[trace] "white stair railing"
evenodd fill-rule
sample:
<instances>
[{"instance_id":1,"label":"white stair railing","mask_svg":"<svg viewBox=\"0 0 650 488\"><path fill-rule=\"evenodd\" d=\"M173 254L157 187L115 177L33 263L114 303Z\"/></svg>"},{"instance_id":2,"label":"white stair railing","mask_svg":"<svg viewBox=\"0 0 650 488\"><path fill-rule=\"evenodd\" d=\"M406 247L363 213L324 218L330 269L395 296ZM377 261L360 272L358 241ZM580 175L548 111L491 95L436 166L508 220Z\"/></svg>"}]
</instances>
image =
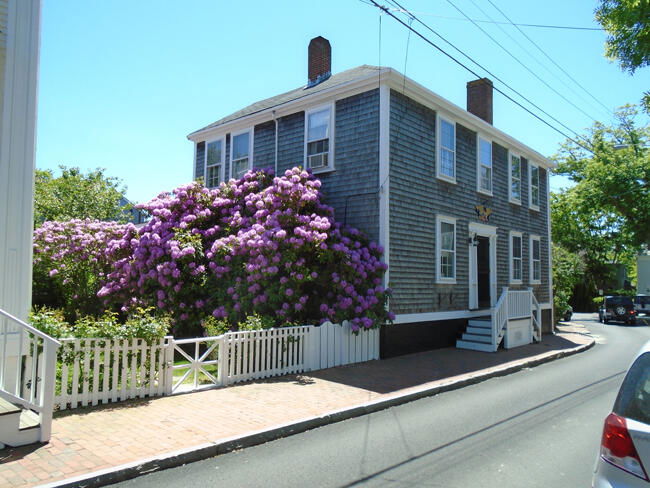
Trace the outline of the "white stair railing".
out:
<instances>
[{"instance_id":1,"label":"white stair railing","mask_svg":"<svg viewBox=\"0 0 650 488\"><path fill-rule=\"evenodd\" d=\"M542 334L541 321L541 307L533 292L532 288L529 289L530 297L530 302L531 318L533 326L533 334L536 341L541 341Z\"/></svg>"},{"instance_id":2,"label":"white stair railing","mask_svg":"<svg viewBox=\"0 0 650 488\"><path fill-rule=\"evenodd\" d=\"M0 308L0 396L6 400L38 413L40 418L40 442L47 442L50 438L54 400L56 373L57 351L60 345L58 341L24 322Z\"/></svg>"},{"instance_id":3,"label":"white stair railing","mask_svg":"<svg viewBox=\"0 0 650 488\"><path fill-rule=\"evenodd\" d=\"M508 307L508 287L504 287L501 296L492 310L491 316L492 326L492 344L495 351L496 351L501 340L503 338L504 330L507 324L509 308Z\"/></svg>"}]
</instances>

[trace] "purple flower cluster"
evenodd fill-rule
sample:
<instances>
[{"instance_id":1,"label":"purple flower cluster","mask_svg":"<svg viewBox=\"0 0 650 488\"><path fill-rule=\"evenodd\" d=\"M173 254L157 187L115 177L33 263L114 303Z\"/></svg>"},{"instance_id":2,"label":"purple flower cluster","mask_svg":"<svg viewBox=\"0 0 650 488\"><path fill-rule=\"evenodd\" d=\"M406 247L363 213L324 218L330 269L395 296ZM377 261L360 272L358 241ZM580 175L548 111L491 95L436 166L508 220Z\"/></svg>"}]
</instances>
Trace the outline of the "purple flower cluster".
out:
<instances>
[{"instance_id":1,"label":"purple flower cluster","mask_svg":"<svg viewBox=\"0 0 650 488\"><path fill-rule=\"evenodd\" d=\"M213 191L196 182L182 186L170 193L164 193L143 207L153 218L140 229L128 227L121 238L108 243L107 254L114 266L98 295L118 303L126 310L134 306L155 306L168 312L180 322L197 323L209 316L228 320L233 326L252 314L274 317L277 324L351 320L356 330L374 327L390 318L384 307L387 292L381 285L386 266L381 260L382 248L370 242L357 230L344 228L333 220L332 209L321 203L320 182L307 171L294 168L275 178L271 171L248 171L241 180L231 180Z\"/></svg>"},{"instance_id":2,"label":"purple flower cluster","mask_svg":"<svg viewBox=\"0 0 650 488\"><path fill-rule=\"evenodd\" d=\"M68 313L100 313L101 302L97 299L97 293L103 280L112 269L112 259L105 253L110 241L121 238L129 230L135 230L132 224L124 225L113 222L105 222L87 219L83 220L77 219L65 222L48 221L34 231L33 239L34 267L34 281L39 282L49 280L50 286L56 288L56 293L63 298Z\"/></svg>"}]
</instances>

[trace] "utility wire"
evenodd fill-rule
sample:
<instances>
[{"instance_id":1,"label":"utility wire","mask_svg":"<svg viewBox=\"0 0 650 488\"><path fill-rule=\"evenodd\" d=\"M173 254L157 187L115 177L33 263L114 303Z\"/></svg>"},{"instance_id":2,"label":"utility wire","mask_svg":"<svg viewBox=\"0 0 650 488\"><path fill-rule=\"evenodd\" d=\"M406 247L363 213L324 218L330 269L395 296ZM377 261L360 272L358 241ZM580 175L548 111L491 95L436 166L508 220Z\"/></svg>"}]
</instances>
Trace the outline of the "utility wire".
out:
<instances>
[{"instance_id":1,"label":"utility wire","mask_svg":"<svg viewBox=\"0 0 650 488\"><path fill-rule=\"evenodd\" d=\"M609 108L598 99L581 84L576 80L563 68L557 63L534 41L507 16L492 0L487 0L496 10L500 12L502 16L518 29L521 34L527 39L550 61L582 90L606 110L608 114L612 114L611 108Z\"/></svg>"},{"instance_id":2,"label":"utility wire","mask_svg":"<svg viewBox=\"0 0 650 488\"><path fill-rule=\"evenodd\" d=\"M450 20L465 21L472 21L480 23L494 24L509 25L526 27L554 29L571 30L594 31L604 31L604 28L594 27L568 26L557 25L539 24L518 23L504 22L492 20L476 19L469 19L465 18L440 15L428 12L416 11L410 11L411 13L431 17L433 17ZM404 13L405 11L399 8L391 9L390 10ZM365 0L359 0L368 5L372 5L371 3Z\"/></svg>"},{"instance_id":3,"label":"utility wire","mask_svg":"<svg viewBox=\"0 0 650 488\"><path fill-rule=\"evenodd\" d=\"M580 139L580 137L577 133L513 88L500 78L461 50L410 12L402 7L396 0L388 0L400 8L401 12L405 12L423 26L463 56L531 105ZM427 43L478 78L483 77L440 47L428 38L413 28L409 26L391 12L387 7L380 5L373 0L368 0L376 7L383 11L401 24L409 29ZM587 151L592 152L590 149L548 122L497 87L493 87L496 91L528 113L552 129L573 142Z\"/></svg>"},{"instance_id":4,"label":"utility wire","mask_svg":"<svg viewBox=\"0 0 650 488\"><path fill-rule=\"evenodd\" d=\"M521 66L537 79L549 89L587 117L596 122L596 120L566 97L549 84L505 47L482 27L470 19L460 8L456 6L452 0L446 0L448 3L469 20L482 32Z\"/></svg>"},{"instance_id":5,"label":"utility wire","mask_svg":"<svg viewBox=\"0 0 650 488\"><path fill-rule=\"evenodd\" d=\"M575 95L588 104L592 104L590 100L586 100L582 94L577 92L575 88L564 79L558 75L555 71L551 69L536 56L525 47L512 35L503 27L501 22L497 23L495 22L498 28L507 36L532 59L540 66L569 90L572 91ZM484 15L490 20L494 20L478 3L476 0L470 0L473 5ZM612 115L608 110L608 116Z\"/></svg>"}]
</instances>

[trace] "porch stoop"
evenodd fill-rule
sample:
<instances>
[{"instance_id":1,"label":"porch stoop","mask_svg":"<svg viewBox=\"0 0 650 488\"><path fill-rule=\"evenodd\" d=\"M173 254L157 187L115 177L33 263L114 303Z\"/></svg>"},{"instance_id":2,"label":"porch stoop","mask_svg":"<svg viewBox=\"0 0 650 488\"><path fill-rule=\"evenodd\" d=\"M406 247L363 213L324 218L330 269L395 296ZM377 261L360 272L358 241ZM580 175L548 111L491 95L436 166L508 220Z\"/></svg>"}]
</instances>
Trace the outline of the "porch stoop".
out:
<instances>
[{"instance_id":1,"label":"porch stoop","mask_svg":"<svg viewBox=\"0 0 650 488\"><path fill-rule=\"evenodd\" d=\"M14 447L39 442L41 434L40 422L38 414L30 410L24 409L0 398L0 449L7 447Z\"/></svg>"},{"instance_id":2,"label":"porch stoop","mask_svg":"<svg viewBox=\"0 0 650 488\"><path fill-rule=\"evenodd\" d=\"M492 342L492 323L490 315L469 320L467 328L461 339L457 340L456 345L457 348L467 349L485 352L494 352L496 349Z\"/></svg>"}]
</instances>

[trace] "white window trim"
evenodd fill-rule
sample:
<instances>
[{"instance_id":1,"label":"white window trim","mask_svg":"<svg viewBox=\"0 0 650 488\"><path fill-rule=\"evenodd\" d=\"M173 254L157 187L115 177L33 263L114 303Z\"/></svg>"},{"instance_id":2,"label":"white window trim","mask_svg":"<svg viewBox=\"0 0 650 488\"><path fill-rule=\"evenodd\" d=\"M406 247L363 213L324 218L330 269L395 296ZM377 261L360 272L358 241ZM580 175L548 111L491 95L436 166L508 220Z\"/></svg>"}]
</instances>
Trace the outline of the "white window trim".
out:
<instances>
[{"instance_id":1,"label":"white window trim","mask_svg":"<svg viewBox=\"0 0 650 488\"><path fill-rule=\"evenodd\" d=\"M523 186L521 155L517 153L512 152L508 151L508 192L509 202L518 205L522 204L521 197ZM519 165L520 171L519 178L520 194L519 198L512 197L512 185L513 181L512 174L512 157L519 158Z\"/></svg>"},{"instance_id":2,"label":"white window trim","mask_svg":"<svg viewBox=\"0 0 650 488\"><path fill-rule=\"evenodd\" d=\"M436 219L436 282L440 284L456 284L457 276L457 270L458 252L457 239L458 231L456 218L437 214ZM454 251L453 278L446 278L441 276L441 266L440 262L441 252L441 225L443 222L455 225L454 226Z\"/></svg>"},{"instance_id":3,"label":"white window trim","mask_svg":"<svg viewBox=\"0 0 650 488\"><path fill-rule=\"evenodd\" d=\"M541 284L542 266L542 255L541 240L540 236L536 235L530 235L529 240L529 268L530 266L529 275L529 284ZM540 266L540 279L538 280L533 279L534 262L533 255L533 241L538 241L540 253L539 252L540 260L539 258Z\"/></svg>"},{"instance_id":4,"label":"white window trim","mask_svg":"<svg viewBox=\"0 0 650 488\"><path fill-rule=\"evenodd\" d=\"M230 134L230 150L229 173L229 177L230 179L234 178L233 173L233 160L234 138L237 136L247 133L249 133L249 145L248 152L249 166L248 170L251 170L253 167L253 144L254 132L253 127L249 127L249 128L235 132ZM207 152L207 146L206 149Z\"/></svg>"},{"instance_id":5,"label":"white window trim","mask_svg":"<svg viewBox=\"0 0 650 488\"><path fill-rule=\"evenodd\" d=\"M436 178L455 184L457 183L456 174L457 174L456 155L456 122L446 117L443 117L438 114L437 118L436 137ZM451 177L442 173L440 169L442 161L441 156L442 143L441 130L442 120L450 124L454 127L453 150L453 157L454 177Z\"/></svg>"},{"instance_id":6,"label":"white window trim","mask_svg":"<svg viewBox=\"0 0 650 488\"><path fill-rule=\"evenodd\" d=\"M529 199L529 208L538 212L540 209L539 205L533 204L532 195L532 187L533 189L532 181L533 167L537 168L538 172L538 199L541 203L541 179L540 166L529 161L528 164L528 185L529 193L528 191Z\"/></svg>"},{"instance_id":7,"label":"white window trim","mask_svg":"<svg viewBox=\"0 0 650 488\"><path fill-rule=\"evenodd\" d=\"M308 168L307 161L308 132L309 128L308 123L310 114L329 109L330 113L329 142L328 159L329 165L325 168L312 169L314 174L318 174L331 172L335 170L335 163L334 158L335 150L334 146L335 136L335 102L331 102L329 103L305 110L304 129L304 143L303 166L306 170Z\"/></svg>"},{"instance_id":8,"label":"white window trim","mask_svg":"<svg viewBox=\"0 0 650 488\"><path fill-rule=\"evenodd\" d=\"M221 141L222 147L221 156L221 160L219 164L221 165L219 178L221 182L224 182L225 176L225 164L226 146L225 135L220 137L205 141L204 152L204 185L208 188L208 166L207 162L208 152L208 145L214 142Z\"/></svg>"},{"instance_id":9,"label":"white window trim","mask_svg":"<svg viewBox=\"0 0 650 488\"><path fill-rule=\"evenodd\" d=\"M477 133L476 140L476 158L477 180L477 192L483 194L490 196L493 196L494 165L493 156L493 144L494 144L492 140L481 135ZM491 157L492 165L490 168L490 184L491 190L489 191L481 188L481 171L482 163L481 165L480 143L481 139L482 139L490 143L491 151Z\"/></svg>"},{"instance_id":10,"label":"white window trim","mask_svg":"<svg viewBox=\"0 0 650 488\"><path fill-rule=\"evenodd\" d=\"M524 262L523 257L523 233L516 231L510 231L509 234L509 279L510 284L523 284L523 266ZM515 237L519 237L521 242L520 247L521 257L520 255L521 267L521 279L514 279L514 259L513 250L514 252L513 239Z\"/></svg>"}]
</instances>

